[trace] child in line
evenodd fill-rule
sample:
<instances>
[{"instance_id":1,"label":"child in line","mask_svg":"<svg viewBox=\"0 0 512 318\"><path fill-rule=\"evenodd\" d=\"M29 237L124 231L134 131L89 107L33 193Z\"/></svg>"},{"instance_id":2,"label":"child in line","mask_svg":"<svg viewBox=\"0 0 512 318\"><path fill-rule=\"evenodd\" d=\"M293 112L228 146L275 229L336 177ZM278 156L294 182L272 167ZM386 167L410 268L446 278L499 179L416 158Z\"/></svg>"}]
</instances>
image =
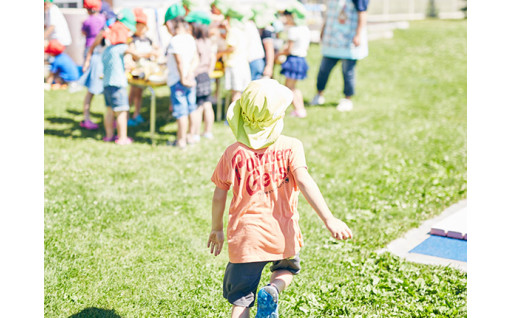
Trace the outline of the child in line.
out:
<instances>
[{"instance_id":1,"label":"child in line","mask_svg":"<svg viewBox=\"0 0 512 318\"><path fill-rule=\"evenodd\" d=\"M258 28L253 20L249 20L245 22L245 33L248 40L248 45L249 45L247 50L248 54L248 59L251 75L251 80L254 80L262 78L265 66L265 50L262 43L260 34Z\"/></svg>"},{"instance_id":2,"label":"child in line","mask_svg":"<svg viewBox=\"0 0 512 318\"><path fill-rule=\"evenodd\" d=\"M214 120L214 114L211 99L212 90L211 85L211 80L209 74L213 72L215 65L216 52L213 44L209 36L209 25L211 21L209 16L206 12L200 11L192 11L185 18L192 26L192 32L195 39L199 58L199 63L195 73L195 79L197 84L196 91L196 101L199 110L202 114L204 119L204 131L202 135L204 138L213 139L212 129ZM193 134L199 134L200 124L197 129Z\"/></svg>"},{"instance_id":3,"label":"child in line","mask_svg":"<svg viewBox=\"0 0 512 318\"><path fill-rule=\"evenodd\" d=\"M194 77L194 71L198 64L198 58L195 40L191 35L189 23L184 20L185 10L180 4L175 4L168 8L165 17L165 24L168 31L172 36L166 52L168 73L167 84L170 88L171 92L170 96L173 109L172 114L176 119L178 128L176 140L169 145L178 147L182 149L186 147L187 143L196 143L200 137L192 132L199 131L200 119L200 113L197 108L196 99L196 83ZM190 132L189 136L186 132Z\"/></svg>"},{"instance_id":4,"label":"child in line","mask_svg":"<svg viewBox=\"0 0 512 318\"><path fill-rule=\"evenodd\" d=\"M247 86L251 80L251 76L248 58L248 45L242 21L244 15L240 7L236 7L233 3L226 13L226 18L219 27L221 36L226 42L226 48L218 51L217 55L222 57L225 69L225 89L231 92L231 102L235 101L240 97L241 93Z\"/></svg>"},{"instance_id":5,"label":"child in line","mask_svg":"<svg viewBox=\"0 0 512 318\"><path fill-rule=\"evenodd\" d=\"M287 56L286 60L282 65L282 69L280 73L286 77L285 85L292 90L294 94L293 105L294 109L290 115L294 117L303 118L307 116L301 91L296 86L297 80L303 80L307 76L308 65L305 58L310 45L310 30L305 24L305 19L306 11L302 4L296 1L289 10L284 10L285 24L289 26L288 32L287 43L282 51L277 54Z\"/></svg>"},{"instance_id":6,"label":"child in line","mask_svg":"<svg viewBox=\"0 0 512 318\"><path fill-rule=\"evenodd\" d=\"M83 105L83 110L84 120L80 122L80 126L89 130L97 130L100 126L90 120L90 108L94 95L101 94L103 91L103 87L101 78L103 71L103 67L101 61L101 47L98 47L90 59L91 66L88 70L83 69L84 73L80 80L81 84L87 88L87 92L84 98ZM105 25L106 19L104 15L99 13L101 6L101 0L84 0L84 8L86 8L89 15L82 25L82 33L86 38L84 54L84 62L87 58L88 52L98 34L99 34Z\"/></svg>"},{"instance_id":7,"label":"child in line","mask_svg":"<svg viewBox=\"0 0 512 318\"><path fill-rule=\"evenodd\" d=\"M146 34L148 30L147 23L147 15L143 12L142 8L135 8L134 13L136 21L136 30L130 44L130 48L137 52L140 57L139 59L132 57L135 62L143 63L145 61L158 57L158 48ZM144 87L136 85L130 85L129 104L135 107L133 115L128 121L128 127L134 127L145 122L140 113L142 102L142 98Z\"/></svg>"},{"instance_id":8,"label":"child in line","mask_svg":"<svg viewBox=\"0 0 512 318\"><path fill-rule=\"evenodd\" d=\"M104 121L106 136L102 139L106 142L114 141L119 145L129 145L134 141L127 136L127 124L129 108L127 89L128 84L124 66L124 54L138 55L128 47L127 43L131 35L135 30L135 18L131 9L122 9L117 16L117 21L110 26L104 33L104 37L109 44L105 49L102 55L102 59L104 71L103 83L104 87L103 92L107 108ZM117 123L118 139L114 135L114 122L115 118Z\"/></svg>"},{"instance_id":9,"label":"child in line","mask_svg":"<svg viewBox=\"0 0 512 318\"><path fill-rule=\"evenodd\" d=\"M259 32L259 36L264 50L264 67L262 73L262 77L268 78L272 78L273 74L274 64L275 55L274 40L276 36L271 26L273 21L277 18L275 16L276 12L264 3L252 7L253 13L252 21L253 20Z\"/></svg>"},{"instance_id":10,"label":"child in line","mask_svg":"<svg viewBox=\"0 0 512 318\"><path fill-rule=\"evenodd\" d=\"M65 88L69 84L76 82L79 78L79 74L78 67L75 63L70 56L64 53L65 47L56 39L51 39L46 47L44 52L54 57L53 61L51 63L50 74L46 80L46 88Z\"/></svg>"},{"instance_id":11,"label":"child in line","mask_svg":"<svg viewBox=\"0 0 512 318\"><path fill-rule=\"evenodd\" d=\"M334 238L338 240L352 238L352 233L346 224L334 216L329 209L317 185L308 172L302 143L297 139L281 135L286 110L293 98L293 92L273 79L261 79L251 82L243 93L240 99L230 105L227 112L228 122L238 142L227 147L219 161L211 179L216 186L212 202L212 226L207 245L215 256L220 254L224 242L223 217L228 190L233 187L233 197L229 210L229 219L227 227L227 237L229 260L225 273L223 287L223 295L232 305L232 317L249 317L250 309L254 305L256 293L263 269L267 263L272 262L270 283L259 290L257 297L258 311L255 317L278 317L278 297L301 269L299 253L303 240L298 221L299 217L297 209L299 190L324 223Z\"/></svg>"}]
</instances>

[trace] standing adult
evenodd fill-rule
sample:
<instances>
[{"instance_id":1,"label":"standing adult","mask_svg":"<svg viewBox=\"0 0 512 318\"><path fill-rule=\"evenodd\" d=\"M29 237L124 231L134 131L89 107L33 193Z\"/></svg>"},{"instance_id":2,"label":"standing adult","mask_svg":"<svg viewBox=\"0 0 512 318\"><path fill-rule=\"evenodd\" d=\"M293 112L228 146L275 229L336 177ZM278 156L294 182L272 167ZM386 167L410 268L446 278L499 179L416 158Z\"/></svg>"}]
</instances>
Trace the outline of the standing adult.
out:
<instances>
[{"instance_id":1,"label":"standing adult","mask_svg":"<svg viewBox=\"0 0 512 318\"><path fill-rule=\"evenodd\" d=\"M55 39L59 41L65 47L70 45L72 41L71 35L66 21L64 16L57 5L53 4L53 0L44 0L44 37L45 41Z\"/></svg>"},{"instance_id":2,"label":"standing adult","mask_svg":"<svg viewBox=\"0 0 512 318\"><path fill-rule=\"evenodd\" d=\"M358 60L362 59L368 55L368 45L366 28L368 0L327 0L326 20L321 32L322 58L321 64L317 78L317 94L313 99L311 105L320 105L326 102L323 94L331 71L338 61L342 61L342 73L344 81L344 87L343 92L345 97L341 99L337 107L338 111L350 111L354 107L351 98L355 93L355 67Z\"/></svg>"}]
</instances>

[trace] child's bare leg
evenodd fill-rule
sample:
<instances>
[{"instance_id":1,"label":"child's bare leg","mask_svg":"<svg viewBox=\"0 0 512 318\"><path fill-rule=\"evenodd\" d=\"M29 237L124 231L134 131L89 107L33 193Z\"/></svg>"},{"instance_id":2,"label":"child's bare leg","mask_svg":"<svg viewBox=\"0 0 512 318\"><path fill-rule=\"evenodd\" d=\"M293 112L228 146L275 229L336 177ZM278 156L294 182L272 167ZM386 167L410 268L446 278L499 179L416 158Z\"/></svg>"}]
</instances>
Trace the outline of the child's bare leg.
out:
<instances>
[{"instance_id":1,"label":"child's bare leg","mask_svg":"<svg viewBox=\"0 0 512 318\"><path fill-rule=\"evenodd\" d=\"M301 92L299 89L294 89L293 92L294 96L293 100L293 104L297 110L305 110L302 93Z\"/></svg>"},{"instance_id":2,"label":"child's bare leg","mask_svg":"<svg viewBox=\"0 0 512 318\"><path fill-rule=\"evenodd\" d=\"M186 145L186 140L188 125L188 120L189 122L188 116L183 116L177 119L178 130L177 131L177 141L178 145L182 146Z\"/></svg>"},{"instance_id":3,"label":"child's bare leg","mask_svg":"<svg viewBox=\"0 0 512 318\"><path fill-rule=\"evenodd\" d=\"M297 80L289 78L286 78L285 85L287 87L293 92L293 99L292 104L295 110L296 110L300 111L305 110L303 101L303 97L301 91L295 88Z\"/></svg>"},{"instance_id":4,"label":"child's bare leg","mask_svg":"<svg viewBox=\"0 0 512 318\"><path fill-rule=\"evenodd\" d=\"M286 270L277 270L273 272L270 280L270 284L273 284L277 288L279 292L281 292L289 286L293 279L293 275L290 271Z\"/></svg>"},{"instance_id":5,"label":"child's bare leg","mask_svg":"<svg viewBox=\"0 0 512 318\"><path fill-rule=\"evenodd\" d=\"M115 117L113 109L111 107L107 107L107 110L104 116L104 125L107 139L112 139L114 135L114 121Z\"/></svg>"},{"instance_id":6,"label":"child's bare leg","mask_svg":"<svg viewBox=\"0 0 512 318\"><path fill-rule=\"evenodd\" d=\"M249 318L250 310L250 308L248 307L234 306L232 308L232 313L231 317L234 318Z\"/></svg>"},{"instance_id":7,"label":"child's bare leg","mask_svg":"<svg viewBox=\"0 0 512 318\"><path fill-rule=\"evenodd\" d=\"M191 135L199 135L199 134L201 123L202 108L198 108L189 114L190 124L189 131Z\"/></svg>"},{"instance_id":8,"label":"child's bare leg","mask_svg":"<svg viewBox=\"0 0 512 318\"><path fill-rule=\"evenodd\" d=\"M88 91L87 92L84 99L83 108L84 120L86 121L90 119L90 105L92 101L92 99L94 95Z\"/></svg>"},{"instance_id":9,"label":"child's bare leg","mask_svg":"<svg viewBox=\"0 0 512 318\"><path fill-rule=\"evenodd\" d=\"M198 112L198 118L197 131L193 133L195 134L198 135L200 134L201 127L203 120L204 108L202 103L200 106L199 104L196 111Z\"/></svg>"},{"instance_id":10,"label":"child's bare leg","mask_svg":"<svg viewBox=\"0 0 512 318\"><path fill-rule=\"evenodd\" d=\"M203 104L204 112L204 133L211 133L214 120L214 113L212 105L212 103L208 101Z\"/></svg>"},{"instance_id":11,"label":"child's bare leg","mask_svg":"<svg viewBox=\"0 0 512 318\"><path fill-rule=\"evenodd\" d=\"M127 125L128 115L128 111L121 111L116 113L117 119L117 128L119 139L119 140L123 140L127 138Z\"/></svg>"},{"instance_id":12,"label":"child's bare leg","mask_svg":"<svg viewBox=\"0 0 512 318\"><path fill-rule=\"evenodd\" d=\"M134 101L135 90L135 86L131 85L130 86L129 96L128 99L129 105L133 105Z\"/></svg>"},{"instance_id":13,"label":"child's bare leg","mask_svg":"<svg viewBox=\"0 0 512 318\"><path fill-rule=\"evenodd\" d=\"M133 100L133 104L135 107L134 112L132 117L135 119L135 118L139 116L142 102L142 97L143 89L140 87L133 87L134 93Z\"/></svg>"}]
</instances>

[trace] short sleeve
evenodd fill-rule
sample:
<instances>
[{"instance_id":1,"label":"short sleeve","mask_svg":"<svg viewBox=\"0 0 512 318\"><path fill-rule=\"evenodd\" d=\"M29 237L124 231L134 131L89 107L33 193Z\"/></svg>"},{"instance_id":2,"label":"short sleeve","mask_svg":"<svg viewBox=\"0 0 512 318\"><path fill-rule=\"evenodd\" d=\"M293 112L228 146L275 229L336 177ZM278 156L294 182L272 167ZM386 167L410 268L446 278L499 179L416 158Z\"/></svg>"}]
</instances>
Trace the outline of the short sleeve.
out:
<instances>
[{"instance_id":1,"label":"short sleeve","mask_svg":"<svg viewBox=\"0 0 512 318\"><path fill-rule=\"evenodd\" d=\"M59 67L57 62L55 62L51 64L50 73L54 74L58 72L59 71Z\"/></svg>"},{"instance_id":2,"label":"short sleeve","mask_svg":"<svg viewBox=\"0 0 512 318\"><path fill-rule=\"evenodd\" d=\"M226 191L230 189L232 183L231 172L229 161L227 158L227 153L225 152L220 159L217 165L211 178L211 181L218 187Z\"/></svg>"},{"instance_id":3,"label":"short sleeve","mask_svg":"<svg viewBox=\"0 0 512 318\"><path fill-rule=\"evenodd\" d=\"M299 168L303 167L307 169L307 167L304 150L303 146L301 141L297 140L296 140L293 145L289 160L290 162L290 169L292 172Z\"/></svg>"},{"instance_id":4,"label":"short sleeve","mask_svg":"<svg viewBox=\"0 0 512 318\"><path fill-rule=\"evenodd\" d=\"M88 25L87 21L84 21L82 25L81 31L83 32L87 32L88 30Z\"/></svg>"},{"instance_id":5,"label":"short sleeve","mask_svg":"<svg viewBox=\"0 0 512 318\"><path fill-rule=\"evenodd\" d=\"M175 54L177 53L175 49L174 48L173 41L172 38L168 46L166 51L166 55Z\"/></svg>"},{"instance_id":6,"label":"short sleeve","mask_svg":"<svg viewBox=\"0 0 512 318\"><path fill-rule=\"evenodd\" d=\"M268 39L272 40L273 36L272 32L271 31L267 29L263 29L262 36L261 34L261 39L264 40Z\"/></svg>"},{"instance_id":7,"label":"short sleeve","mask_svg":"<svg viewBox=\"0 0 512 318\"><path fill-rule=\"evenodd\" d=\"M357 11L361 12L363 11L367 11L368 6L369 2L369 0L353 0L354 5Z\"/></svg>"}]
</instances>

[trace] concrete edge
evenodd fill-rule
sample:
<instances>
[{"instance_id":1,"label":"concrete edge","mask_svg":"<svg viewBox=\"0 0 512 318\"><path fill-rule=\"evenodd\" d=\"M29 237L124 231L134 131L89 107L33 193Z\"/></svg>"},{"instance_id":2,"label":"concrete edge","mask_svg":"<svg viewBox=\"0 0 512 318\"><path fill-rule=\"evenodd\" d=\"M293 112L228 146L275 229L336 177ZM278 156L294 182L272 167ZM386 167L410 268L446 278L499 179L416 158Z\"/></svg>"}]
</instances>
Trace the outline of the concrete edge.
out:
<instances>
[{"instance_id":1,"label":"concrete edge","mask_svg":"<svg viewBox=\"0 0 512 318\"><path fill-rule=\"evenodd\" d=\"M417 228L409 230L402 238L399 238L389 243L385 248L377 250L377 254L381 254L385 252L389 252L412 262L420 263L430 265L437 265L448 266L467 272L467 263L459 261L447 259L415 253L410 253L408 252L418 245L430 236L429 233L432 225L446 218L455 213L459 210L467 206L467 198L447 208L437 217L425 221Z\"/></svg>"}]
</instances>

